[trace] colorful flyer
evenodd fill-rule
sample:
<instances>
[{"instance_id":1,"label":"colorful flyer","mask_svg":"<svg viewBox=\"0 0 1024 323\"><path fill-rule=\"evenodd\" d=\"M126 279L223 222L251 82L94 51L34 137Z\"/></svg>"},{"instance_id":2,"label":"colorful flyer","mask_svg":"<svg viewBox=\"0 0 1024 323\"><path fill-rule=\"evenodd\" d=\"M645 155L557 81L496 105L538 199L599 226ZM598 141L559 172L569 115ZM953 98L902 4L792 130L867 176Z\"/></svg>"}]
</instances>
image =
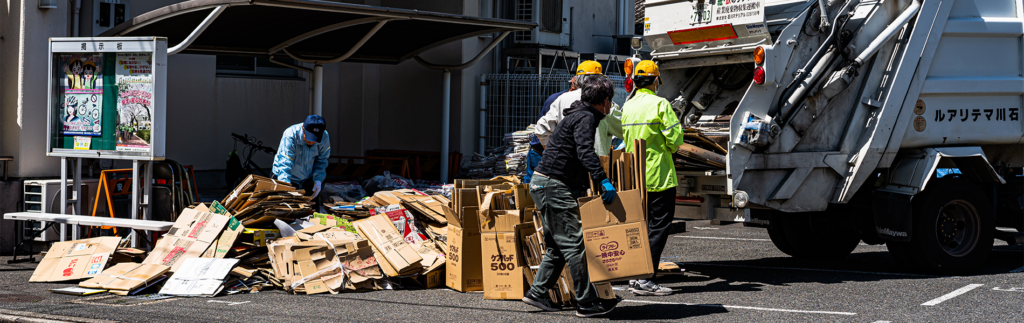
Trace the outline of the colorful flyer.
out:
<instances>
[{"instance_id":1,"label":"colorful flyer","mask_svg":"<svg viewBox=\"0 0 1024 323\"><path fill-rule=\"evenodd\" d=\"M134 151L145 152L150 150L151 140L153 99L152 55L148 53L118 53L115 73L118 90L117 107L116 151Z\"/></svg>"},{"instance_id":2,"label":"colorful flyer","mask_svg":"<svg viewBox=\"0 0 1024 323\"><path fill-rule=\"evenodd\" d=\"M103 83L102 77L101 54L61 54L59 66L65 77L61 81L62 98L61 103L61 118L62 134L68 136L100 136L102 131L101 120L103 109L102 93Z\"/></svg>"}]
</instances>

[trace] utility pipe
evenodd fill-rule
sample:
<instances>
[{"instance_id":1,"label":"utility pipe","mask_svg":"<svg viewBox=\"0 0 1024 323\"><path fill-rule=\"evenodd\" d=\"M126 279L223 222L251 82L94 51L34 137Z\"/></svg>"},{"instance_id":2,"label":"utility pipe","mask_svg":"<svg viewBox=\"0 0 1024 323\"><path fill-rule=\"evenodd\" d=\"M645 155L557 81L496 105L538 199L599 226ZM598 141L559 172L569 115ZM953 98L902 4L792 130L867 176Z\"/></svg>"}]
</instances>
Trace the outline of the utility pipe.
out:
<instances>
[{"instance_id":1,"label":"utility pipe","mask_svg":"<svg viewBox=\"0 0 1024 323\"><path fill-rule=\"evenodd\" d=\"M900 16L883 30L878 37L873 40L854 60L855 67L859 67L868 59L878 51L884 43L897 34L898 31L912 18L917 14L921 6L921 0L914 0Z\"/></svg>"},{"instance_id":2,"label":"utility pipe","mask_svg":"<svg viewBox=\"0 0 1024 323\"><path fill-rule=\"evenodd\" d=\"M451 71L445 68L442 75L442 134L441 169L441 183L447 183L449 163L449 147L450 113Z\"/></svg>"},{"instance_id":3,"label":"utility pipe","mask_svg":"<svg viewBox=\"0 0 1024 323\"><path fill-rule=\"evenodd\" d=\"M313 114L322 116L323 88L323 65L317 63L314 67L312 75L313 89L313 102L311 112Z\"/></svg>"},{"instance_id":4,"label":"utility pipe","mask_svg":"<svg viewBox=\"0 0 1024 323\"><path fill-rule=\"evenodd\" d=\"M187 48L193 41L197 39L202 32L222 13L227 9L227 5L220 5L213 9L210 14L206 17L186 39L177 45L168 49L167 56L176 54Z\"/></svg>"},{"instance_id":5,"label":"utility pipe","mask_svg":"<svg viewBox=\"0 0 1024 323\"><path fill-rule=\"evenodd\" d=\"M444 65L432 64L417 56L413 58L419 63L427 68L443 70L442 123L441 179L441 183L447 183L449 163L448 156L449 152L450 104L450 71L464 69L474 64L487 54L507 36L512 32L507 30L499 36L493 39L491 43L473 59L461 65Z\"/></svg>"},{"instance_id":6,"label":"utility pipe","mask_svg":"<svg viewBox=\"0 0 1024 323\"><path fill-rule=\"evenodd\" d=\"M80 19L81 4L81 0L73 0L73 17L72 21L73 27L72 37L79 37Z\"/></svg>"}]
</instances>

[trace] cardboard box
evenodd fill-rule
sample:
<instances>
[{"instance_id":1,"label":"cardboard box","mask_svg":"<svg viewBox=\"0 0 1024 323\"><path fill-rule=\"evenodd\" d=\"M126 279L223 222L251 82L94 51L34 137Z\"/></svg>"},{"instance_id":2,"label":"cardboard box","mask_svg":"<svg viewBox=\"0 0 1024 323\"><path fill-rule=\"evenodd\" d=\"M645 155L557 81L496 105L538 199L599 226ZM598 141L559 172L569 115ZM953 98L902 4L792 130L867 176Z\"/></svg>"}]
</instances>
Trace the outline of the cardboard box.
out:
<instances>
[{"instance_id":1,"label":"cardboard box","mask_svg":"<svg viewBox=\"0 0 1024 323\"><path fill-rule=\"evenodd\" d=\"M522 210L535 207L535 203L528 192L528 185L524 184L514 185L510 183L504 183L502 184L477 187L478 200L480 201L480 207L482 211L488 209L493 211L504 210Z\"/></svg>"},{"instance_id":2,"label":"cardboard box","mask_svg":"<svg viewBox=\"0 0 1024 323\"><path fill-rule=\"evenodd\" d=\"M185 259L197 258L204 254L225 229L231 217L212 213L204 212L193 209L185 209L165 236L157 242L156 246L142 264L159 264L171 267L171 272L175 272L181 265Z\"/></svg>"},{"instance_id":3,"label":"cardboard box","mask_svg":"<svg viewBox=\"0 0 1024 323\"><path fill-rule=\"evenodd\" d=\"M362 237L366 238L373 246L382 269L384 273L391 277L408 275L419 272L422 268L422 257L407 243L402 235L386 215L375 215L353 223Z\"/></svg>"},{"instance_id":4,"label":"cardboard box","mask_svg":"<svg viewBox=\"0 0 1024 323\"><path fill-rule=\"evenodd\" d=\"M116 251L121 239L117 237L100 237L94 238L54 243L33 273L29 282L47 282L68 281L94 277L98 275L106 268L112 253Z\"/></svg>"},{"instance_id":5,"label":"cardboard box","mask_svg":"<svg viewBox=\"0 0 1024 323\"><path fill-rule=\"evenodd\" d=\"M78 287L107 289L114 293L117 291L128 292L147 287L156 281L169 271L170 267L162 265L147 265L136 263L120 263L105 270L95 277L80 283Z\"/></svg>"},{"instance_id":6,"label":"cardboard box","mask_svg":"<svg viewBox=\"0 0 1024 323\"><path fill-rule=\"evenodd\" d=\"M483 274L484 299L521 299L524 294L526 284L517 246L516 226L526 222L521 211L492 211L483 210L479 211L481 231L481 262Z\"/></svg>"},{"instance_id":7,"label":"cardboard box","mask_svg":"<svg viewBox=\"0 0 1024 323\"><path fill-rule=\"evenodd\" d=\"M641 205L642 196L640 190L630 190L617 193L618 198L611 204L605 206L599 197L586 197L579 200L587 263L591 282L596 283L648 278L653 274L653 266L648 238L646 218Z\"/></svg>"},{"instance_id":8,"label":"cardboard box","mask_svg":"<svg viewBox=\"0 0 1024 323\"><path fill-rule=\"evenodd\" d=\"M450 288L460 292L483 291L483 277L481 255L481 237L477 217L477 207L465 207L461 213L471 215L460 220L454 212L448 209L448 229L447 240L448 248L446 266L446 275L445 284Z\"/></svg>"}]
</instances>

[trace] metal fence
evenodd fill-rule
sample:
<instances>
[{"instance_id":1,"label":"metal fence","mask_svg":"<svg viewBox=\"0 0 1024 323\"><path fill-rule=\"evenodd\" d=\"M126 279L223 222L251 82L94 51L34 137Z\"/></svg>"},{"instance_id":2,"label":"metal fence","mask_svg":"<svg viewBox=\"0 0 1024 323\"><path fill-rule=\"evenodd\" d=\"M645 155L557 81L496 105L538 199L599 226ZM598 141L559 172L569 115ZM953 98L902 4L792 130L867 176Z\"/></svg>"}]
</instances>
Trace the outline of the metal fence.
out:
<instances>
[{"instance_id":1,"label":"metal fence","mask_svg":"<svg viewBox=\"0 0 1024 323\"><path fill-rule=\"evenodd\" d=\"M482 89L485 100L485 145L487 151L500 146L505 146L504 134L526 129L531 124L536 123L539 118L543 103L550 95L566 90L573 75L563 74L540 75L536 74L485 74L486 85ZM624 76L609 76L616 88L615 102L622 106L627 94L624 89Z\"/></svg>"}]
</instances>

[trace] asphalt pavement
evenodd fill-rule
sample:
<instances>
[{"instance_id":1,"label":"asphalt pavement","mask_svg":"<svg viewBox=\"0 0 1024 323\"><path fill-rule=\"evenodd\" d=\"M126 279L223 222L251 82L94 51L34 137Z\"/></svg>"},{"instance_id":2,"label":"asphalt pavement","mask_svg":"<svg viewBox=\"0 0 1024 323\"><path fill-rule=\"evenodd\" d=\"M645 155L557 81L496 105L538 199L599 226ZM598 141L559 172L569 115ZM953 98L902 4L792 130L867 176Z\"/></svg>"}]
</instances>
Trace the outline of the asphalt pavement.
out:
<instances>
[{"instance_id":1,"label":"asphalt pavement","mask_svg":"<svg viewBox=\"0 0 1024 323\"><path fill-rule=\"evenodd\" d=\"M861 245L848 258L833 262L817 262L794 259L776 250L763 229L744 227L740 224L712 225L707 221L688 222L687 232L673 235L665 252L663 261L685 262L686 273L661 276L657 281L678 291L674 295L659 297L634 296L624 290L625 285L615 285L616 291L624 300L614 312L598 320L679 320L697 322L1023 322L1024 315L1024 246L1009 246L998 240L990 258L980 271L972 275L943 277L917 274L898 267L888 255L884 246ZM282 322L355 321L453 321L532 322L578 320L571 310L551 313L540 312L518 301L484 300L481 293L460 293L445 288L314 295L293 295L277 291L204 298L176 298L154 301L131 300L105 295L80 297L50 293L48 289L71 286L67 284L27 283L35 264L7 264L5 257L0 259L0 321L29 318L70 321L178 322L182 321L235 322L271 321Z\"/></svg>"}]
</instances>

